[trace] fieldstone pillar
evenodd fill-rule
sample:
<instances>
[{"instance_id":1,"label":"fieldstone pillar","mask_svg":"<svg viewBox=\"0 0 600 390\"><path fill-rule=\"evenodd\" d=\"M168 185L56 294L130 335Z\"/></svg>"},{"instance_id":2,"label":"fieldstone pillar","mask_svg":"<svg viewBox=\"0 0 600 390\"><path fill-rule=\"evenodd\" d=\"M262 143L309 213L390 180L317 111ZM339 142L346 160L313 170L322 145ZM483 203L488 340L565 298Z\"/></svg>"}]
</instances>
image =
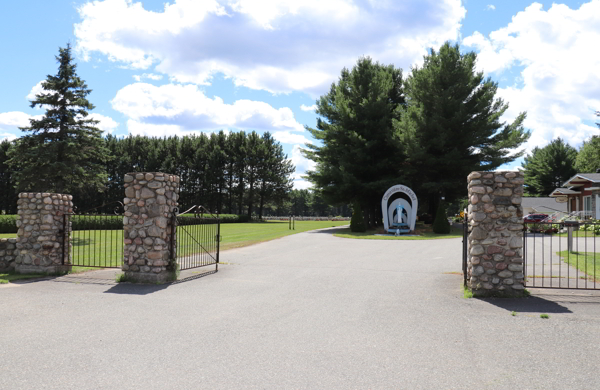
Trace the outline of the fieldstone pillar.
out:
<instances>
[{"instance_id":1,"label":"fieldstone pillar","mask_svg":"<svg viewBox=\"0 0 600 390\"><path fill-rule=\"evenodd\" d=\"M71 229L70 222L65 218L65 214L72 213L73 209L72 196L65 194L41 193L20 193L18 200L18 214L16 223L18 228L16 248L18 253L15 259L15 271L19 273L61 273L69 270L70 258L70 235Z\"/></svg>"},{"instance_id":2,"label":"fieldstone pillar","mask_svg":"<svg viewBox=\"0 0 600 390\"><path fill-rule=\"evenodd\" d=\"M468 216L469 229L468 276L468 286L475 296L489 296L498 295L517 296L522 295L524 289L523 248L523 213L521 205L523 191L524 177L522 172L472 172L468 177L468 193L469 197Z\"/></svg>"},{"instance_id":3,"label":"fieldstone pillar","mask_svg":"<svg viewBox=\"0 0 600 390\"><path fill-rule=\"evenodd\" d=\"M175 246L175 237L172 222L178 198L180 180L178 176L155 172L150 173L129 173L124 176L125 187L124 210L124 261L122 269L129 280L137 282L152 283L162 283L174 280L176 275L174 254Z\"/></svg>"}]
</instances>

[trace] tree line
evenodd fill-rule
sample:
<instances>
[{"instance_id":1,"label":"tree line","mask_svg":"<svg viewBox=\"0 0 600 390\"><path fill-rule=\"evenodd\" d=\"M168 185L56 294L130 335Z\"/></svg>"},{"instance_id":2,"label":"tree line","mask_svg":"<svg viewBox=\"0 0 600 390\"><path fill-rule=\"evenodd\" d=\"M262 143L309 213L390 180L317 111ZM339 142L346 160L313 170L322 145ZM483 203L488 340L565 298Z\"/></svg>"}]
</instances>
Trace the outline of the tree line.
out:
<instances>
[{"instance_id":1,"label":"tree line","mask_svg":"<svg viewBox=\"0 0 600 390\"><path fill-rule=\"evenodd\" d=\"M201 204L214 213L248 214L262 216L267 207L271 210L283 204L292 186L291 176L294 171L294 166L284 153L281 145L267 132L262 135L252 132L227 133L221 132L180 137L155 138L142 136L129 136L121 139L110 135L103 139L103 146L108 156L102 164L102 170L106 175L99 191L97 186L81 186L67 179L62 185L63 191L73 195L79 212L116 201L122 201L124 195L123 176L130 172L164 172L180 175L180 209ZM11 170L6 160L18 150L18 144L5 141L0 144L0 208L14 214L16 203L16 191L49 191L48 184L33 177L29 178ZM116 204L100 208L94 211L110 211ZM38 177L44 177L39 172Z\"/></svg>"},{"instance_id":2,"label":"tree line","mask_svg":"<svg viewBox=\"0 0 600 390\"><path fill-rule=\"evenodd\" d=\"M124 175L130 172L165 172L181 176L179 205L184 208L201 204L213 213L256 214L260 217L266 207L273 207L284 201L292 186L293 165L284 153L281 144L275 140L269 132L260 135L255 132L216 133L179 137L154 138L138 136L119 138L109 135L103 138L102 131L97 128L98 121L88 118L88 111L94 108L87 98L91 91L83 80L77 76L70 45L59 49L57 75L49 75L42 84L43 92L37 94L31 102L31 108L38 106L47 110L41 119L30 119L30 126L20 129L26 134L12 142L0 142L0 212L15 213L17 192L52 192L73 194L74 202L80 212L97 207L94 212L108 212L124 195L123 185Z\"/></svg>"}]
</instances>

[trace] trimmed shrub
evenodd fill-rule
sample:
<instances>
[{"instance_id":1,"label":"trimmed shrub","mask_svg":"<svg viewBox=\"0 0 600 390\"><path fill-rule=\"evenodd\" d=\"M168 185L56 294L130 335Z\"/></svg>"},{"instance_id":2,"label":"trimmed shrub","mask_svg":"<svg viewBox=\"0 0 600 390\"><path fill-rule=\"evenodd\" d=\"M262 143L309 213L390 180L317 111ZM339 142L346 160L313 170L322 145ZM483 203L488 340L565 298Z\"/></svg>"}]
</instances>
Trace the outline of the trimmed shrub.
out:
<instances>
[{"instance_id":1,"label":"trimmed shrub","mask_svg":"<svg viewBox=\"0 0 600 390\"><path fill-rule=\"evenodd\" d=\"M436 217L433 224L432 228L434 233L439 234L446 234L450 233L451 229L446 212L445 204L441 201L436 212Z\"/></svg>"},{"instance_id":2,"label":"trimmed shrub","mask_svg":"<svg viewBox=\"0 0 600 390\"><path fill-rule=\"evenodd\" d=\"M367 230L362 211L360 206L357 202L353 206L353 212L350 224L350 228L352 232L364 232Z\"/></svg>"},{"instance_id":3,"label":"trimmed shrub","mask_svg":"<svg viewBox=\"0 0 600 390\"><path fill-rule=\"evenodd\" d=\"M17 231L16 220L16 215L0 215L0 233L16 233Z\"/></svg>"}]
</instances>

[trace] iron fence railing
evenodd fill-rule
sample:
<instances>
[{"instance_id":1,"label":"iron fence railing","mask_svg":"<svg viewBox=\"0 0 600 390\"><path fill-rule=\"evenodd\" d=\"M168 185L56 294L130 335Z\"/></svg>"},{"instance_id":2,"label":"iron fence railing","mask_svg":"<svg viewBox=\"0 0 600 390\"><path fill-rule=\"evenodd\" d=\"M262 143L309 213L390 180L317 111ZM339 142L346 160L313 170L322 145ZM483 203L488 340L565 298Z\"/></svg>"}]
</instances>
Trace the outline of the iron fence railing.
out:
<instances>
[{"instance_id":1,"label":"iron fence railing","mask_svg":"<svg viewBox=\"0 0 600 390\"><path fill-rule=\"evenodd\" d=\"M544 222L524 224L523 241L523 271L527 287L544 288L583 289L596 290L600 289L600 228L600 223L581 221L564 221L559 223Z\"/></svg>"}]
</instances>

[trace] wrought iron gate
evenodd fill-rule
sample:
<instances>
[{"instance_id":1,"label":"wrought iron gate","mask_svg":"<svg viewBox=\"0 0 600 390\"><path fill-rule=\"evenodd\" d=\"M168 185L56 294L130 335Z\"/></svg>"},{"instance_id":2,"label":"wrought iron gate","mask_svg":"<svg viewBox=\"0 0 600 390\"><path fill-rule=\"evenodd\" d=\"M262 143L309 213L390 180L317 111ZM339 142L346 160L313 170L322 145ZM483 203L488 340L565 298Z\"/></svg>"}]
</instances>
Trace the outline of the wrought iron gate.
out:
<instances>
[{"instance_id":1,"label":"wrought iron gate","mask_svg":"<svg viewBox=\"0 0 600 390\"><path fill-rule=\"evenodd\" d=\"M556 223L548 222L524 224L523 252L525 283L525 287L538 288L600 290L600 252L600 244L597 240L596 233L600 234L600 224L581 221L565 221Z\"/></svg>"},{"instance_id":2,"label":"wrought iron gate","mask_svg":"<svg viewBox=\"0 0 600 390\"><path fill-rule=\"evenodd\" d=\"M176 238L175 259L180 270L184 270L212 265L215 264L215 271L218 271L220 243L221 239L220 230L220 220L218 216L215 216L202 206L194 206L178 216L175 212L174 221L175 229L172 230L177 233Z\"/></svg>"},{"instance_id":3,"label":"wrought iron gate","mask_svg":"<svg viewBox=\"0 0 600 390\"><path fill-rule=\"evenodd\" d=\"M124 238L123 233L123 204L117 201L79 213L64 214L63 231L71 234L71 243L62 247L70 252L68 257L63 254L63 265L103 268L121 268L123 261ZM112 205L116 204L112 214L90 214L89 211Z\"/></svg>"}]
</instances>

